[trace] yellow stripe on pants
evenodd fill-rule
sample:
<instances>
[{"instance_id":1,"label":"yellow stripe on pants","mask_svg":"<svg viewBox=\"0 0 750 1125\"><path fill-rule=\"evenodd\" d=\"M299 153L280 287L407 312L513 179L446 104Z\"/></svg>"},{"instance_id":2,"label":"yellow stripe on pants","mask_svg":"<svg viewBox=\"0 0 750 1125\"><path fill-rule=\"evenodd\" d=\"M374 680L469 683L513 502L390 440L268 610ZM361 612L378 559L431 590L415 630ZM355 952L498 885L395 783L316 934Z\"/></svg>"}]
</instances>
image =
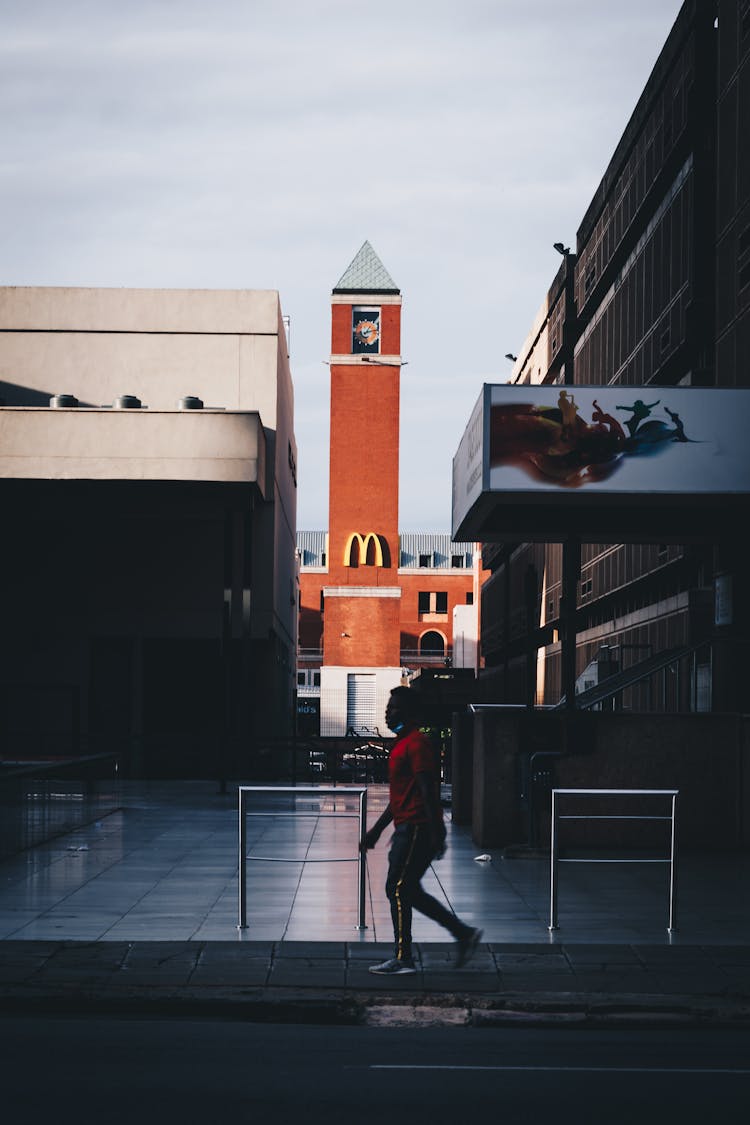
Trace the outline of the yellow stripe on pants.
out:
<instances>
[{"instance_id":1,"label":"yellow stripe on pants","mask_svg":"<svg viewBox=\"0 0 750 1125\"><path fill-rule=\"evenodd\" d=\"M402 960L404 938L403 931L403 910L401 900L400 889L413 854L416 843L419 826L414 824L412 840L409 851L400 876L396 884L394 895L397 904L398 922L397 955L398 960Z\"/></svg>"}]
</instances>

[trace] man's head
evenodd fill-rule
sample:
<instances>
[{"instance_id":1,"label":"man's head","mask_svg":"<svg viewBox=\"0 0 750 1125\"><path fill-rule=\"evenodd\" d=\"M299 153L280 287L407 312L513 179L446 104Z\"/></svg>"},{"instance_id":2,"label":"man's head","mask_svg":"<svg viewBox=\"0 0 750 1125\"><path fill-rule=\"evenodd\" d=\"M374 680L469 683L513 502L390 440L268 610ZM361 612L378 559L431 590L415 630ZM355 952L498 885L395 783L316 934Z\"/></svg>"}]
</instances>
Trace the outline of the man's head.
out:
<instances>
[{"instance_id":1,"label":"man's head","mask_svg":"<svg viewBox=\"0 0 750 1125\"><path fill-rule=\"evenodd\" d=\"M395 734L405 727L418 725L420 709L418 693L409 688L401 686L393 689L386 707L385 718L388 726Z\"/></svg>"}]
</instances>

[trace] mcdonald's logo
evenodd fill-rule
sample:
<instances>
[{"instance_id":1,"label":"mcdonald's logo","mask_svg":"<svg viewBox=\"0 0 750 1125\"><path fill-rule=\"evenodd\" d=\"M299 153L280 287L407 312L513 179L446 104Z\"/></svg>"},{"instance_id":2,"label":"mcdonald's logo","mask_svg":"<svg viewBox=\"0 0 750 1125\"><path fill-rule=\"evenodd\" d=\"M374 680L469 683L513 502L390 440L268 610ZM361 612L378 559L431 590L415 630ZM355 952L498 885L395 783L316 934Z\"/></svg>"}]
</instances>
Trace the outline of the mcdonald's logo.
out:
<instances>
[{"instance_id":1,"label":"mcdonald's logo","mask_svg":"<svg viewBox=\"0 0 750 1125\"><path fill-rule=\"evenodd\" d=\"M369 531L365 536L358 533L351 533L345 543L343 562L345 566L352 567L363 565L381 567L388 565L386 561L388 550L386 541L381 536Z\"/></svg>"}]
</instances>

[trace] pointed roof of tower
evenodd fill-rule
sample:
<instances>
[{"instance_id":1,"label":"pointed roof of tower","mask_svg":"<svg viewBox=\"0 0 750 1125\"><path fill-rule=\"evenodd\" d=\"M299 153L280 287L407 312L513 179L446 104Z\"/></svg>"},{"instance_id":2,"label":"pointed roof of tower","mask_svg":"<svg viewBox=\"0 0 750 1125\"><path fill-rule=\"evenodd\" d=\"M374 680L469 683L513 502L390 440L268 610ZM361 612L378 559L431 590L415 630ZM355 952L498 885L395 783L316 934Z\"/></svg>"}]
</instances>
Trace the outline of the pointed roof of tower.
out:
<instances>
[{"instance_id":1,"label":"pointed roof of tower","mask_svg":"<svg viewBox=\"0 0 750 1125\"><path fill-rule=\"evenodd\" d=\"M365 241L333 290L334 293L399 293L400 291L369 242Z\"/></svg>"}]
</instances>

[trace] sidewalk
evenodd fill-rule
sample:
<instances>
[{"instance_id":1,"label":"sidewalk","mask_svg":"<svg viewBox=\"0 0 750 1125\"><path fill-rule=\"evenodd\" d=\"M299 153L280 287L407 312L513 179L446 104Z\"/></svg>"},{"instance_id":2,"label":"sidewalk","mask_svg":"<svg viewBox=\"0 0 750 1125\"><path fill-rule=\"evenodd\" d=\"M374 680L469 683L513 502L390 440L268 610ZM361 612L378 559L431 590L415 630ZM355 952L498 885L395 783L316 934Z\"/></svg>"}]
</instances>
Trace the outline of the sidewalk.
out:
<instances>
[{"instance_id":1,"label":"sidewalk","mask_svg":"<svg viewBox=\"0 0 750 1125\"><path fill-rule=\"evenodd\" d=\"M224 1012L248 1019L387 1023L431 1021L483 1024L509 1020L622 1023L637 1021L750 1023L750 856L732 854L682 856L678 873L678 931L668 935L666 868L649 866L574 865L561 871L558 931L549 933L549 866L543 858L507 858L493 850L482 860L467 830L449 824L448 853L427 876L424 884L466 921L483 929L483 942L471 962L459 971L452 968L453 946L436 924L415 915L417 975L393 979L374 976L366 967L391 954L390 913L382 890L387 860L387 837L368 858L366 930L357 930L357 863L343 862L356 854L357 820L337 815L353 808L343 789L331 804L302 807L313 815L288 817L272 802L270 815L248 817L248 930L238 930L237 789L221 796L213 783L126 783L121 810L92 825L0 863L0 1008L148 1010L177 1013ZM370 786L368 822L375 820L386 798L383 786Z\"/></svg>"}]
</instances>

